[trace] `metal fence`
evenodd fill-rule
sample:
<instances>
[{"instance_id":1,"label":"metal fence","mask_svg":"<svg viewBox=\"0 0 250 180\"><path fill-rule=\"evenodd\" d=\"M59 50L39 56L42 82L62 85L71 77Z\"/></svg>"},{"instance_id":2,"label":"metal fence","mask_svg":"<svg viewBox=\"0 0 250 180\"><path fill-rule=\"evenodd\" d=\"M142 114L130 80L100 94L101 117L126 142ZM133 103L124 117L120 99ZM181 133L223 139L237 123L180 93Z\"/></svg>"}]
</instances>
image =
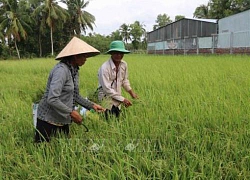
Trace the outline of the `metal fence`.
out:
<instances>
[{"instance_id":1,"label":"metal fence","mask_svg":"<svg viewBox=\"0 0 250 180\"><path fill-rule=\"evenodd\" d=\"M148 54L200 54L219 54L228 53L232 54L245 53L250 54L250 31L239 31L241 32L214 34L210 37L194 37L190 38L185 36L184 39L170 39L165 41L161 41L148 43L147 50Z\"/></svg>"}]
</instances>

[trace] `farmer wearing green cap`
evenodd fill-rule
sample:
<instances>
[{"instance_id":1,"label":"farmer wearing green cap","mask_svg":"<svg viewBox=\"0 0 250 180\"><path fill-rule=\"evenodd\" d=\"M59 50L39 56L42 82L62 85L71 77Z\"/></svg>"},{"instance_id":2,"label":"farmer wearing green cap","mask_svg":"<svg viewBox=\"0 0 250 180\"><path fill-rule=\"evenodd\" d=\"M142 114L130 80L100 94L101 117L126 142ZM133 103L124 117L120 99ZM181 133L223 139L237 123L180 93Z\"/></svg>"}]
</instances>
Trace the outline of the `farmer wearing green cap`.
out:
<instances>
[{"instance_id":1,"label":"farmer wearing green cap","mask_svg":"<svg viewBox=\"0 0 250 180\"><path fill-rule=\"evenodd\" d=\"M121 41L116 41L118 40L111 42L110 47L107 53L111 55L110 59L107 61L103 63L98 72L98 79L99 83L98 92L98 97L99 101L110 100L108 104L107 110L105 112L106 120L110 115L114 115L119 118L121 106L122 103L125 107L128 107L132 105L131 101L125 98L121 95L121 88L122 86L125 90L125 91L129 93L132 98L138 98L137 94L135 94L130 85L130 83L128 77L128 69L127 64L123 59L124 54L127 54L131 52L127 50L126 50L123 42Z\"/></svg>"}]
</instances>

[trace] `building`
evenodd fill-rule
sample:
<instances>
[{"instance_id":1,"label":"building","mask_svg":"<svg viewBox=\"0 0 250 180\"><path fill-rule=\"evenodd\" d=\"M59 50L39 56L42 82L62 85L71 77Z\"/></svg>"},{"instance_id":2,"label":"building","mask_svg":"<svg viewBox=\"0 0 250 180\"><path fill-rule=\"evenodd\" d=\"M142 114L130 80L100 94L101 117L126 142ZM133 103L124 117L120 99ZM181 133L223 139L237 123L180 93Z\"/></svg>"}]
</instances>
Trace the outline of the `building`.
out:
<instances>
[{"instance_id":1,"label":"building","mask_svg":"<svg viewBox=\"0 0 250 180\"><path fill-rule=\"evenodd\" d=\"M237 50L237 48L249 48L250 46L250 10L248 10L243 12L223 18L218 21L218 43L217 47L220 48L228 48L231 50L231 54L233 50Z\"/></svg>"},{"instance_id":2,"label":"building","mask_svg":"<svg viewBox=\"0 0 250 180\"><path fill-rule=\"evenodd\" d=\"M148 43L147 50L149 54L195 54L204 53L211 54L209 53L222 54L250 54L250 9L243 12L223 18L218 20L198 19L193 19L185 18L175 22L169 24L165 26L148 33Z\"/></svg>"},{"instance_id":3,"label":"building","mask_svg":"<svg viewBox=\"0 0 250 180\"><path fill-rule=\"evenodd\" d=\"M211 49L214 42L213 35L217 33L217 20L211 19L196 19L184 18L157 29L148 33L147 36L148 43L147 50L149 54L168 54L173 53L181 54L192 53L196 53L198 48L207 48Z\"/></svg>"}]
</instances>

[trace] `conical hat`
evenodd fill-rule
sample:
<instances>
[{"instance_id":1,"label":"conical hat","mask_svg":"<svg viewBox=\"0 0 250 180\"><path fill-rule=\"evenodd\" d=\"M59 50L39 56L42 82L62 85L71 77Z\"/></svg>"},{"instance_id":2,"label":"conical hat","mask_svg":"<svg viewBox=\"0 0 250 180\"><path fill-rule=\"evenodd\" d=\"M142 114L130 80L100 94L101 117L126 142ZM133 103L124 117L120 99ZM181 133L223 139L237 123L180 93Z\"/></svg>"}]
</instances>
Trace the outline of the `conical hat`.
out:
<instances>
[{"instance_id":1,"label":"conical hat","mask_svg":"<svg viewBox=\"0 0 250 180\"><path fill-rule=\"evenodd\" d=\"M73 37L70 41L58 55L57 54L56 60L59 60L65 57L80 54L86 54L88 58L89 57L90 57L100 54L100 51L99 51L82 40L76 37Z\"/></svg>"}]
</instances>

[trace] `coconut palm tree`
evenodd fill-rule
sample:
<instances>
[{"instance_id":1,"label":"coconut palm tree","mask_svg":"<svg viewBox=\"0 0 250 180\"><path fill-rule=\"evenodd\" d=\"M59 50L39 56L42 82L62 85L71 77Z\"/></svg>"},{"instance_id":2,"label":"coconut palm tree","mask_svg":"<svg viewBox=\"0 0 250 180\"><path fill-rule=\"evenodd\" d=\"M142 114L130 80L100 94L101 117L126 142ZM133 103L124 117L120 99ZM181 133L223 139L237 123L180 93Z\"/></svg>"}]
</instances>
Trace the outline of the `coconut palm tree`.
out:
<instances>
[{"instance_id":1,"label":"coconut palm tree","mask_svg":"<svg viewBox=\"0 0 250 180\"><path fill-rule=\"evenodd\" d=\"M146 26L144 24L139 22L140 21L135 21L134 23L130 25L131 31L130 31L133 47L136 51L139 47L140 42L141 44L141 40L146 33L145 33L146 31L144 27Z\"/></svg>"},{"instance_id":2,"label":"coconut palm tree","mask_svg":"<svg viewBox=\"0 0 250 180\"><path fill-rule=\"evenodd\" d=\"M35 25L34 31L37 36L38 36L39 52L39 57L42 57L42 40L41 36L45 33L46 25L46 23L45 18L42 17L42 13L35 14L34 12L36 8L37 9L40 5L41 7L42 1L43 0L29 0L31 4L31 10L33 13L32 12L32 17L33 17L35 21L34 22L34 27Z\"/></svg>"},{"instance_id":3,"label":"coconut palm tree","mask_svg":"<svg viewBox=\"0 0 250 180\"><path fill-rule=\"evenodd\" d=\"M90 13L84 10L89 4L89 1L79 0L62 0L62 2L66 4L68 8L68 11L70 15L69 21L71 30L73 31L73 34L80 36L81 32L87 33L86 32L86 31L88 28L92 30L93 30L93 25L95 25L95 17Z\"/></svg>"},{"instance_id":4,"label":"coconut palm tree","mask_svg":"<svg viewBox=\"0 0 250 180\"><path fill-rule=\"evenodd\" d=\"M44 23L46 23L50 29L51 51L52 56L54 55L53 38L53 32L55 28L65 22L68 16L67 10L58 5L57 1L55 0L45 0L41 5L34 10L34 15L38 15L42 18L40 19L41 23L41 27L43 27Z\"/></svg>"},{"instance_id":5,"label":"coconut palm tree","mask_svg":"<svg viewBox=\"0 0 250 180\"><path fill-rule=\"evenodd\" d=\"M119 30L115 30L117 31L112 32L110 36L112 40L122 40L122 38L121 34Z\"/></svg>"},{"instance_id":6,"label":"coconut palm tree","mask_svg":"<svg viewBox=\"0 0 250 180\"><path fill-rule=\"evenodd\" d=\"M1 3L0 10L0 31L3 36L8 39L8 44L11 44L10 40L13 40L18 57L20 60L20 55L19 50L17 45L17 41L20 41L22 38L25 39L27 38L27 34L26 29L30 28L30 27L27 22L31 20L27 13L25 11L21 10L19 4L21 3L25 3L25 1L7 0L1 0L0 3Z\"/></svg>"},{"instance_id":7,"label":"coconut palm tree","mask_svg":"<svg viewBox=\"0 0 250 180\"><path fill-rule=\"evenodd\" d=\"M157 20L154 22L158 23L153 26L153 30L157 29L158 28L162 27L172 22L172 21L168 15L164 13L165 14L160 14L157 16Z\"/></svg>"},{"instance_id":8,"label":"coconut palm tree","mask_svg":"<svg viewBox=\"0 0 250 180\"><path fill-rule=\"evenodd\" d=\"M130 29L131 31L130 25L128 25L124 23L124 24L121 25L119 31L120 29L121 35L125 43L127 44L127 42L131 40L130 33Z\"/></svg>"},{"instance_id":9,"label":"coconut palm tree","mask_svg":"<svg viewBox=\"0 0 250 180\"><path fill-rule=\"evenodd\" d=\"M195 13L194 11L193 16L195 18L200 18L209 19L210 17L209 9L209 5L203 5L205 4L201 5L195 9Z\"/></svg>"}]
</instances>

